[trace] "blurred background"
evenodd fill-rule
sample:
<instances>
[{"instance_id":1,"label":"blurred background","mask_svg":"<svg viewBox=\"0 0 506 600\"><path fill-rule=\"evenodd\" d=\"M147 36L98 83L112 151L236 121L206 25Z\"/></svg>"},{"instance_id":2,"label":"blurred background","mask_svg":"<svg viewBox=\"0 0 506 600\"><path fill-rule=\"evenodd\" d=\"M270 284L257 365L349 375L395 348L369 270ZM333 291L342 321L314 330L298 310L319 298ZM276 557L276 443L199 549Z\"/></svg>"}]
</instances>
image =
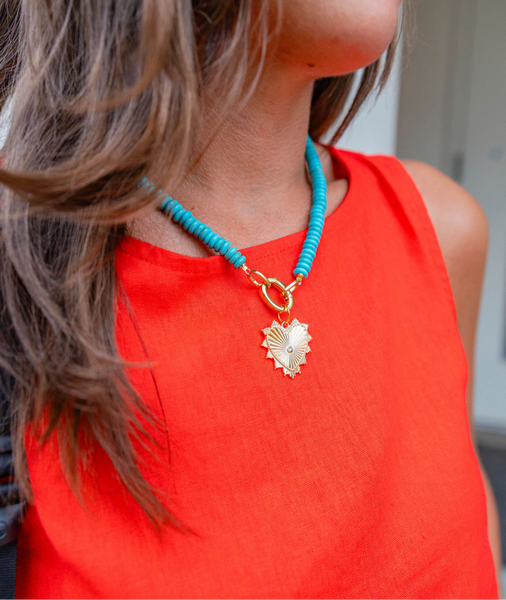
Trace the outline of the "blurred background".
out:
<instances>
[{"instance_id":1,"label":"blurred background","mask_svg":"<svg viewBox=\"0 0 506 600\"><path fill-rule=\"evenodd\" d=\"M415 30L404 39L388 84L377 100L371 99L361 110L358 117L340 141L339 146L372 154L390 154L426 162L441 170L465 187L480 203L487 215L490 229L490 243L477 337L475 387L475 421L480 454L494 488L500 511L504 557L506 561L506 0L418 0L413 6ZM8 108L0 118L0 147L2 146L8 119ZM506 569L503 569L503 585L506 590Z\"/></svg>"}]
</instances>

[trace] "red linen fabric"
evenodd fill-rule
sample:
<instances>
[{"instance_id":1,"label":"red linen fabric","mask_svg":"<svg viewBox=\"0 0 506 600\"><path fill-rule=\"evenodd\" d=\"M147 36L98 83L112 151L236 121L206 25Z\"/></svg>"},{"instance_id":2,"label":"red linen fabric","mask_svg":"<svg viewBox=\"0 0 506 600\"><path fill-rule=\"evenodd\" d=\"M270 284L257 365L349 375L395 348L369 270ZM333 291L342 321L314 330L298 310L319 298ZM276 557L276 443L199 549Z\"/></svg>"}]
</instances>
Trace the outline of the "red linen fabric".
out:
<instances>
[{"instance_id":1,"label":"red linen fabric","mask_svg":"<svg viewBox=\"0 0 506 600\"><path fill-rule=\"evenodd\" d=\"M28 511L20 542L16 597L37 598L131 597L228 598L498 598L495 573L487 532L485 492L468 425L465 397L468 366L458 330L452 292L436 235L420 194L400 162L393 157L332 150L336 174L350 181L344 202L327 218L321 243L309 278L296 292L292 316L309 325L312 350L301 373L291 380L266 359L261 330L271 324L274 315L262 302L242 271L234 269L220 257L188 258L127 237L116 253L117 272L131 303L132 316L123 304L117 312L117 339L123 357L143 362L147 351L152 369L131 369L132 380L154 415L167 422L169 450L165 434L155 433L162 451L139 449L141 470L168 501L171 512L197 534L184 535L167 526L158 533L120 485L106 456L97 448L83 482L84 508L69 489L61 472L55 440L41 448L34 442L28 443L28 464L36 502ZM305 236L303 231L244 250L248 265L288 284Z\"/></svg>"}]
</instances>

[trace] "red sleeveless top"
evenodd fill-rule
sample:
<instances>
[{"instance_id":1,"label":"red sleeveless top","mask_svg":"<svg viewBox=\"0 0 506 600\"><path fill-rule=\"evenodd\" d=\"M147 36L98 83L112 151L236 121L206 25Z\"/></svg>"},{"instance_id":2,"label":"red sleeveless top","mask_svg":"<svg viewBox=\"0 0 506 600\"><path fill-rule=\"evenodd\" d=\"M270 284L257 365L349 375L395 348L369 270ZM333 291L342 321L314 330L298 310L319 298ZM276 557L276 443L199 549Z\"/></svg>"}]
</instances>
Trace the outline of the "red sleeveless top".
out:
<instances>
[{"instance_id":1,"label":"red sleeveless top","mask_svg":"<svg viewBox=\"0 0 506 600\"><path fill-rule=\"evenodd\" d=\"M139 449L142 473L168 500L169 510L196 534L183 534L167 525L158 533L120 484L105 453L96 450L83 481L84 508L69 489L59 466L57 443L28 444L28 464L36 502L29 509L20 540L16 597L290 598L498 598L494 565L488 540L485 491L470 435L465 398L468 365L457 327L455 306L443 257L422 197L400 162L393 157L332 150L336 176L349 179L348 195L326 221L321 243L309 278L296 292L292 317L309 326L311 353L293 380L266 358L262 329L271 325L274 315L262 302L242 271L233 269L222 257L196 258L182 256L129 237L116 250L117 272L130 301L132 314L121 304L117 316L117 337L121 353L129 360L146 361L146 351L152 368L131 369L132 381L153 413L167 424L168 434L154 433L161 450ZM306 234L302 231L244 250L249 266L288 283Z\"/></svg>"}]
</instances>

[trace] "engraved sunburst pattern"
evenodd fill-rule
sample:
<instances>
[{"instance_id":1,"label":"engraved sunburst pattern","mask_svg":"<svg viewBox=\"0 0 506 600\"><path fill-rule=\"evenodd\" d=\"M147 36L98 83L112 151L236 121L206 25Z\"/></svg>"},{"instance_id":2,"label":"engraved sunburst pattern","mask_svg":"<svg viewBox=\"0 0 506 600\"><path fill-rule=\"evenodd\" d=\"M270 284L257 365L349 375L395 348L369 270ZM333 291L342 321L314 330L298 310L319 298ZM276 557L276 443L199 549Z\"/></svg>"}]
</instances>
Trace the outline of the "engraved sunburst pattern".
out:
<instances>
[{"instance_id":1,"label":"engraved sunburst pattern","mask_svg":"<svg viewBox=\"0 0 506 600\"><path fill-rule=\"evenodd\" d=\"M288 375L293 379L297 373L300 373L300 365L306 364L306 354L311 351L308 343L312 339L307 330L309 325L301 323L295 318L290 324L285 327L273 320L271 327L263 329L265 336L262 346L268 349L266 357L273 359L275 368L283 368L284 375Z\"/></svg>"}]
</instances>

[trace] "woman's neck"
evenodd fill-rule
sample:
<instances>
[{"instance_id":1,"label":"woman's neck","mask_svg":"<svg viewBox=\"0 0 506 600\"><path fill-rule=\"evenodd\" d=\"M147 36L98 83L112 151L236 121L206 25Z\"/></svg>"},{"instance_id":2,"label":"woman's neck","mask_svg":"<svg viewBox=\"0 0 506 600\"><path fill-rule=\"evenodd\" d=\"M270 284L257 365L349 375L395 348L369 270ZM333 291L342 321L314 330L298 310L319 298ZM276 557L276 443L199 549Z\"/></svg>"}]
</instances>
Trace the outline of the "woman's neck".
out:
<instances>
[{"instance_id":1,"label":"woman's neck","mask_svg":"<svg viewBox=\"0 0 506 600\"><path fill-rule=\"evenodd\" d=\"M311 81L296 81L286 70L280 71L266 69L251 99L241 112L231 112L194 168L177 189L167 191L187 209L240 249L272 240L306 228L311 202L311 188L305 174L305 151L313 85ZM131 235L158 246L183 254L206 257L210 252L160 212L155 211L149 215L136 220L131 229ZM345 180L335 181L331 160L324 148L318 147L329 187L329 213L335 208L345 195L347 187Z\"/></svg>"}]
</instances>

